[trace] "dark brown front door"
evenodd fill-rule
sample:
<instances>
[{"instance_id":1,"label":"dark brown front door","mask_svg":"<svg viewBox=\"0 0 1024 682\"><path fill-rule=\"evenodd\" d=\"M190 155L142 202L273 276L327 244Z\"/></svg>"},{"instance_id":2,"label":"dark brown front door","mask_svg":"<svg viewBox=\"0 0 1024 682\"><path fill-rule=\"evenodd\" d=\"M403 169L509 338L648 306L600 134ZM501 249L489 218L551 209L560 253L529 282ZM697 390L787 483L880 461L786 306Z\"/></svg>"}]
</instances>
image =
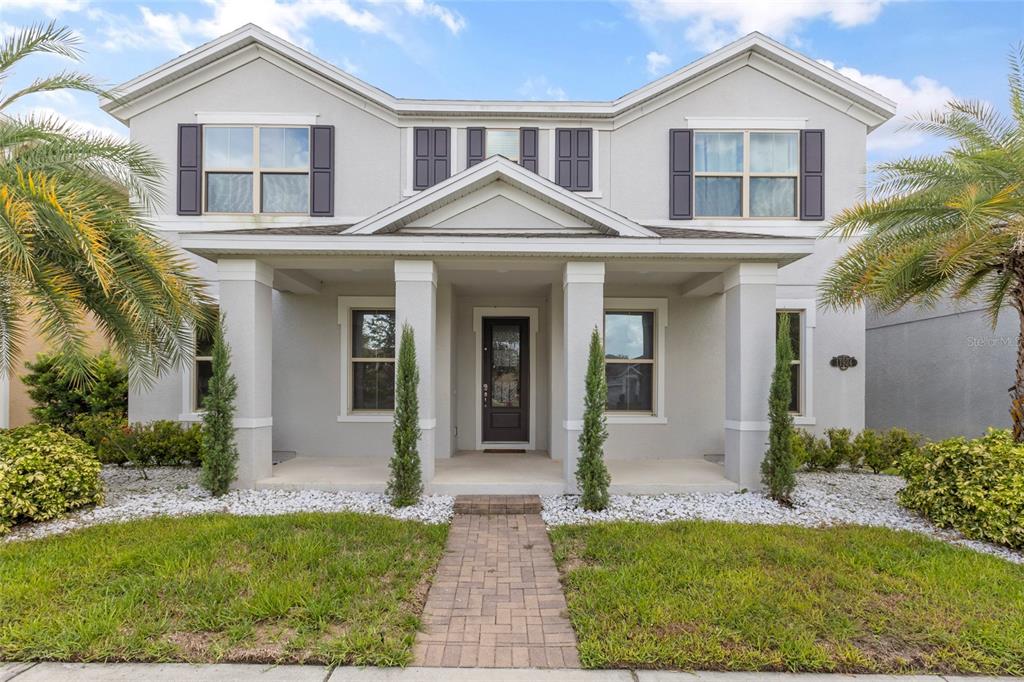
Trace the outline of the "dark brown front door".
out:
<instances>
[{"instance_id":1,"label":"dark brown front door","mask_svg":"<svg viewBox=\"0 0 1024 682\"><path fill-rule=\"evenodd\" d=\"M482 441L502 443L525 442L529 440L528 408L529 386L529 318L483 318L482 377L481 395L482 403Z\"/></svg>"}]
</instances>

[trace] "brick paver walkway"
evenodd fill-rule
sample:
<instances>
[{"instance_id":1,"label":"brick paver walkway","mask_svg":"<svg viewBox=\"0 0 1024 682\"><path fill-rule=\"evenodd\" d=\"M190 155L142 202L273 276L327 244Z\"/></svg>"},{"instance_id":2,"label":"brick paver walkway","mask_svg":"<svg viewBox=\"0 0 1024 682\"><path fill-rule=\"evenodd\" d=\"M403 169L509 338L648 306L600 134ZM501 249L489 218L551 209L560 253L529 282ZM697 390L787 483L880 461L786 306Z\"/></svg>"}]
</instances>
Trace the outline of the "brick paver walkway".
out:
<instances>
[{"instance_id":1,"label":"brick paver walkway","mask_svg":"<svg viewBox=\"0 0 1024 682\"><path fill-rule=\"evenodd\" d=\"M530 667L579 668L575 634L567 618L566 605L543 521L538 514L480 515L456 514L451 525L446 550L428 594L423 616L424 630L418 634L414 649L415 665L453 667Z\"/></svg>"}]
</instances>

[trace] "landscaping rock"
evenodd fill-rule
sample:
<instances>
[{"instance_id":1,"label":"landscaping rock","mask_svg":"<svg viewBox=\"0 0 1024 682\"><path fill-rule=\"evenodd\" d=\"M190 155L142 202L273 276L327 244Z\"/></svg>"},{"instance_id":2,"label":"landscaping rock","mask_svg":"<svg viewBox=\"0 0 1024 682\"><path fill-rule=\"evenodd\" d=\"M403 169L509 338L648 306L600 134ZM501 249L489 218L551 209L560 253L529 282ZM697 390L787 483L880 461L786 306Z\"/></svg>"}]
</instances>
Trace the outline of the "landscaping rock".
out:
<instances>
[{"instance_id":1,"label":"landscaping rock","mask_svg":"<svg viewBox=\"0 0 1024 682\"><path fill-rule=\"evenodd\" d=\"M549 527L562 525L621 520L655 522L694 519L744 523L817 527L847 524L865 525L917 532L951 543L998 556L1016 563L1024 563L1024 553L987 543L969 540L954 531L941 529L900 507L896 501L896 492L905 485L901 477L850 472L798 473L793 508L786 508L757 492L668 494L652 496L613 495L609 507L603 512L587 512L579 507L577 495L543 496L543 518Z\"/></svg>"},{"instance_id":2,"label":"landscaping rock","mask_svg":"<svg viewBox=\"0 0 1024 682\"><path fill-rule=\"evenodd\" d=\"M241 515L273 515L297 512L335 512L346 511L383 515L404 520L415 520L430 523L445 523L451 519L454 500L452 496L434 495L423 496L419 504L402 508L392 507L383 494L362 492L341 492L306 490L236 490L216 499L198 485L199 469L161 467L142 470L130 467L105 466L101 474L106 490L106 501L104 505L71 514L59 520L16 526L10 534L0 539L6 541L47 536L102 523L118 522L160 515L179 516L213 513L227 513Z\"/></svg>"}]
</instances>

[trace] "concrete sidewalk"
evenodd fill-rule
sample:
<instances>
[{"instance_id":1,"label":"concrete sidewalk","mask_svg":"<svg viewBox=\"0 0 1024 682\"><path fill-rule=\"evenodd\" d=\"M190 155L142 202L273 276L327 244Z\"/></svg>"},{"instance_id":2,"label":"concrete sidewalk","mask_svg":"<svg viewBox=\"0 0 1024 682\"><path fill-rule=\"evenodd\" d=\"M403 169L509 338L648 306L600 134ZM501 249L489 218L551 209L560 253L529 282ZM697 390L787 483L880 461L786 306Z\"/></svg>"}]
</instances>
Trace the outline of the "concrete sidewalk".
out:
<instances>
[{"instance_id":1,"label":"concrete sidewalk","mask_svg":"<svg viewBox=\"0 0 1024 682\"><path fill-rule=\"evenodd\" d=\"M342 667L332 670L323 666L281 666L226 664L206 665L158 664L0 663L0 682L348 682L471 682L481 680L488 682L838 682L857 680L868 682L975 682L979 680L1019 681L1023 678L925 675L918 676L760 673L687 672L612 670L439 668L376 668Z\"/></svg>"}]
</instances>

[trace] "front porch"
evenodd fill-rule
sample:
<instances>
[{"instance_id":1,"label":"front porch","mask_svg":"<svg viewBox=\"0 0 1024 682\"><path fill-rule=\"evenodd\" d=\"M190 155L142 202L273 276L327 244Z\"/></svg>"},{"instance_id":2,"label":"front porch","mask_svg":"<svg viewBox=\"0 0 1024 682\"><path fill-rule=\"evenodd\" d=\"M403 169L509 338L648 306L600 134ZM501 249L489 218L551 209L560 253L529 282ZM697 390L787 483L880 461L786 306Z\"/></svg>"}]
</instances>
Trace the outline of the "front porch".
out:
<instances>
[{"instance_id":1,"label":"front porch","mask_svg":"<svg viewBox=\"0 0 1024 682\"><path fill-rule=\"evenodd\" d=\"M565 492L562 463L553 459L545 452L511 453L494 453L470 451L437 460L434 477L424 488L427 493L452 495L495 494L515 495L522 494L556 495ZM653 494L703 492L731 492L739 489L739 485L727 479L721 465L698 459L643 459L639 460L607 460L612 480L611 493ZM387 461L379 458L359 457L305 457L299 456L274 465L272 476L255 482L257 489L309 489L335 491L383 492L389 475Z\"/></svg>"}]
</instances>

